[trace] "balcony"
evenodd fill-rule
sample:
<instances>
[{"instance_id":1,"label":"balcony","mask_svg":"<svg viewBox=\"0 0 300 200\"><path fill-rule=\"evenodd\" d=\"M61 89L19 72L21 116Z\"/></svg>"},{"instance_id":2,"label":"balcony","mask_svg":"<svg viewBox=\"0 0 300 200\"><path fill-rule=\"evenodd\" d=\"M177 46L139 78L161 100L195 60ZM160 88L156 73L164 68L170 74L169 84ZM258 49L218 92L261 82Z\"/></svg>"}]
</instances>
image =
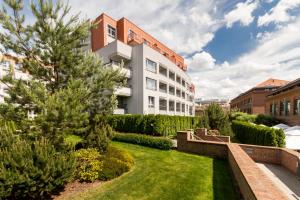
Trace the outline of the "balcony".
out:
<instances>
[{"instance_id":1,"label":"balcony","mask_svg":"<svg viewBox=\"0 0 300 200\"><path fill-rule=\"evenodd\" d=\"M96 54L98 54L100 57L105 58L104 62L109 62L109 60L113 60L119 62L121 62L121 60L126 61L131 60L132 48L133 47L129 46L118 40L115 40L97 51Z\"/></svg>"},{"instance_id":2,"label":"balcony","mask_svg":"<svg viewBox=\"0 0 300 200\"><path fill-rule=\"evenodd\" d=\"M110 67L115 70L120 69L121 73L122 73L126 76L124 77L131 78L132 76L132 71L129 69L123 66L124 67L122 67L120 62L113 61L109 63L108 63L104 66L109 67Z\"/></svg>"},{"instance_id":3,"label":"balcony","mask_svg":"<svg viewBox=\"0 0 300 200\"><path fill-rule=\"evenodd\" d=\"M121 96L131 96L132 94L132 89L129 87L124 87L116 89L115 94Z\"/></svg>"},{"instance_id":4,"label":"balcony","mask_svg":"<svg viewBox=\"0 0 300 200\"><path fill-rule=\"evenodd\" d=\"M125 109L121 108L116 108L113 112L113 114L125 114Z\"/></svg>"}]
</instances>

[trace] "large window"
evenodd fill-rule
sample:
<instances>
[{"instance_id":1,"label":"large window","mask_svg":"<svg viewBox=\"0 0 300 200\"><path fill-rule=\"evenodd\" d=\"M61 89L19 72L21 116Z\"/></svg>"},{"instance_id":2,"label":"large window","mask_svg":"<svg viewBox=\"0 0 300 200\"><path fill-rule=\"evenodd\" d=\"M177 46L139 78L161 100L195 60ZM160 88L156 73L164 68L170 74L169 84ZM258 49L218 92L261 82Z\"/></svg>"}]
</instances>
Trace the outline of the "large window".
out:
<instances>
[{"instance_id":1,"label":"large window","mask_svg":"<svg viewBox=\"0 0 300 200\"><path fill-rule=\"evenodd\" d=\"M176 78L176 82L180 84L181 84L181 77L177 75Z\"/></svg>"},{"instance_id":2,"label":"large window","mask_svg":"<svg viewBox=\"0 0 300 200\"><path fill-rule=\"evenodd\" d=\"M151 60L147 59L146 60L146 69L149 71L156 73L157 71L157 63Z\"/></svg>"},{"instance_id":3,"label":"large window","mask_svg":"<svg viewBox=\"0 0 300 200\"><path fill-rule=\"evenodd\" d=\"M289 116L291 111L291 104L290 100L286 100L285 103L285 116Z\"/></svg>"},{"instance_id":4,"label":"large window","mask_svg":"<svg viewBox=\"0 0 300 200\"><path fill-rule=\"evenodd\" d=\"M185 112L185 104L182 104L182 112Z\"/></svg>"},{"instance_id":5,"label":"large window","mask_svg":"<svg viewBox=\"0 0 300 200\"><path fill-rule=\"evenodd\" d=\"M153 79L147 77L146 80L146 88L152 90L157 90L157 81Z\"/></svg>"},{"instance_id":6,"label":"large window","mask_svg":"<svg viewBox=\"0 0 300 200\"><path fill-rule=\"evenodd\" d=\"M282 116L284 115L284 101L280 101L279 108L279 115Z\"/></svg>"},{"instance_id":7,"label":"large window","mask_svg":"<svg viewBox=\"0 0 300 200\"><path fill-rule=\"evenodd\" d=\"M181 95L184 100L185 98L185 93L186 92L182 91L182 95Z\"/></svg>"},{"instance_id":8,"label":"large window","mask_svg":"<svg viewBox=\"0 0 300 200\"><path fill-rule=\"evenodd\" d=\"M160 82L159 83L159 91L165 93L167 93L167 84Z\"/></svg>"},{"instance_id":9,"label":"large window","mask_svg":"<svg viewBox=\"0 0 300 200\"><path fill-rule=\"evenodd\" d=\"M181 93L180 89L176 89L176 95L177 97L181 97Z\"/></svg>"},{"instance_id":10,"label":"large window","mask_svg":"<svg viewBox=\"0 0 300 200\"><path fill-rule=\"evenodd\" d=\"M173 100L169 100L169 111L175 111L175 102Z\"/></svg>"},{"instance_id":11,"label":"large window","mask_svg":"<svg viewBox=\"0 0 300 200\"><path fill-rule=\"evenodd\" d=\"M169 85L169 94L174 95L175 95L175 87Z\"/></svg>"},{"instance_id":12,"label":"large window","mask_svg":"<svg viewBox=\"0 0 300 200\"><path fill-rule=\"evenodd\" d=\"M108 35L113 38L116 39L116 29L113 27L109 25L108 26Z\"/></svg>"},{"instance_id":13,"label":"large window","mask_svg":"<svg viewBox=\"0 0 300 200\"><path fill-rule=\"evenodd\" d=\"M159 109L165 111L167 110L167 100L163 98L160 98L159 101Z\"/></svg>"},{"instance_id":14,"label":"large window","mask_svg":"<svg viewBox=\"0 0 300 200\"><path fill-rule=\"evenodd\" d=\"M154 108L155 106L155 97L149 96L148 97L148 108Z\"/></svg>"},{"instance_id":15,"label":"large window","mask_svg":"<svg viewBox=\"0 0 300 200\"><path fill-rule=\"evenodd\" d=\"M163 67L164 66L159 65L159 73L162 75L167 77L167 68Z\"/></svg>"},{"instance_id":16,"label":"large window","mask_svg":"<svg viewBox=\"0 0 300 200\"><path fill-rule=\"evenodd\" d=\"M175 81L175 73L171 71L169 71L169 78L174 81Z\"/></svg>"},{"instance_id":17,"label":"large window","mask_svg":"<svg viewBox=\"0 0 300 200\"><path fill-rule=\"evenodd\" d=\"M176 112L180 112L181 110L181 106L180 102L176 102Z\"/></svg>"},{"instance_id":18,"label":"large window","mask_svg":"<svg viewBox=\"0 0 300 200\"><path fill-rule=\"evenodd\" d=\"M185 88L186 84L186 81L182 79L182 84Z\"/></svg>"},{"instance_id":19,"label":"large window","mask_svg":"<svg viewBox=\"0 0 300 200\"><path fill-rule=\"evenodd\" d=\"M300 97L296 99L295 98L294 105L294 114L296 115L300 115Z\"/></svg>"}]
</instances>

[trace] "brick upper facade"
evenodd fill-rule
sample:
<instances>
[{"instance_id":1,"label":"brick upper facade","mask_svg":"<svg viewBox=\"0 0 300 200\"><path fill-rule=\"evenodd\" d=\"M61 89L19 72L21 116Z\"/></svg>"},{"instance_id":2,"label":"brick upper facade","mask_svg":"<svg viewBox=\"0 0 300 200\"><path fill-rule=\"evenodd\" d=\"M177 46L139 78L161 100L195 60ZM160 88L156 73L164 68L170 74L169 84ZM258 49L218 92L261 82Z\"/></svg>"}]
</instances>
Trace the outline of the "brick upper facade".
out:
<instances>
[{"instance_id":1,"label":"brick upper facade","mask_svg":"<svg viewBox=\"0 0 300 200\"><path fill-rule=\"evenodd\" d=\"M231 100L230 104L230 108L233 109L237 109L242 112L244 112L250 114L265 114L266 112L265 106L266 100L266 96L287 83L287 81L275 79L269 79L259 84L247 91L241 94L235 98Z\"/></svg>"},{"instance_id":2,"label":"brick upper facade","mask_svg":"<svg viewBox=\"0 0 300 200\"><path fill-rule=\"evenodd\" d=\"M130 21L124 17L118 20L115 20L109 16L103 13L93 21L98 25L92 30L91 39L92 47L92 51L96 51L106 45L110 42L108 37L105 33L107 28L112 27L112 36L116 39L121 41L126 44L133 46L144 43L157 51L166 57L174 63L180 68L185 71L187 70L187 66L184 62L184 58L177 54L175 52L147 33Z\"/></svg>"}]
</instances>

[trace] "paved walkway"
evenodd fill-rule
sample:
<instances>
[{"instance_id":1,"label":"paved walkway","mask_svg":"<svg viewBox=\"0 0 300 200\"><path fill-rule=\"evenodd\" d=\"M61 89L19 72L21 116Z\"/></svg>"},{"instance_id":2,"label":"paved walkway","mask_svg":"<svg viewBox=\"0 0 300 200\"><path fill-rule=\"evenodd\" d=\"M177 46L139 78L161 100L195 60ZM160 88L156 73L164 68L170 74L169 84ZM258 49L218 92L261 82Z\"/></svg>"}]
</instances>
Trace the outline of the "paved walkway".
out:
<instances>
[{"instance_id":1,"label":"paved walkway","mask_svg":"<svg viewBox=\"0 0 300 200\"><path fill-rule=\"evenodd\" d=\"M300 200L300 177L293 174L283 167L279 165L268 164L264 163L257 163L258 167L267 174L276 186L280 189L287 195L290 200Z\"/></svg>"}]
</instances>

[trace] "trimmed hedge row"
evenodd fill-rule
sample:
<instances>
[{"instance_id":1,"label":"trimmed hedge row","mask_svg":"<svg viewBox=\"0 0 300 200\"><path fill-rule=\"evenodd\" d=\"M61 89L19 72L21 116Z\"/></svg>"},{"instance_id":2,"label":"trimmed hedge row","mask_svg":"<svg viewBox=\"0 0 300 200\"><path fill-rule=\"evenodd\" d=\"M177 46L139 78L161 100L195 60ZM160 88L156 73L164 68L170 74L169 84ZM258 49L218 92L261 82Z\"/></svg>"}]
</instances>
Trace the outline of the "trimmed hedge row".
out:
<instances>
[{"instance_id":1,"label":"trimmed hedge row","mask_svg":"<svg viewBox=\"0 0 300 200\"><path fill-rule=\"evenodd\" d=\"M232 120L232 126L233 132L234 132L237 139L241 142L247 144L253 144L258 145L269 146L284 147L285 145L285 135L282 129L276 129L264 126L252 124L251 123L234 120L233 122Z\"/></svg>"},{"instance_id":2,"label":"trimmed hedge row","mask_svg":"<svg viewBox=\"0 0 300 200\"><path fill-rule=\"evenodd\" d=\"M177 131L196 128L200 127L204 127L205 125L204 119L200 117L174 116L162 115L141 115L136 114L132 115L111 115L106 117L107 123L116 131L121 132L138 133L159 136L163 136L176 135Z\"/></svg>"},{"instance_id":3,"label":"trimmed hedge row","mask_svg":"<svg viewBox=\"0 0 300 200\"><path fill-rule=\"evenodd\" d=\"M114 137L113 138L114 141L117 141L135 144L164 150L168 150L172 148L172 142L170 139L163 137L155 137L146 135L136 134L127 133L125 134L120 133L116 133Z\"/></svg>"}]
</instances>

